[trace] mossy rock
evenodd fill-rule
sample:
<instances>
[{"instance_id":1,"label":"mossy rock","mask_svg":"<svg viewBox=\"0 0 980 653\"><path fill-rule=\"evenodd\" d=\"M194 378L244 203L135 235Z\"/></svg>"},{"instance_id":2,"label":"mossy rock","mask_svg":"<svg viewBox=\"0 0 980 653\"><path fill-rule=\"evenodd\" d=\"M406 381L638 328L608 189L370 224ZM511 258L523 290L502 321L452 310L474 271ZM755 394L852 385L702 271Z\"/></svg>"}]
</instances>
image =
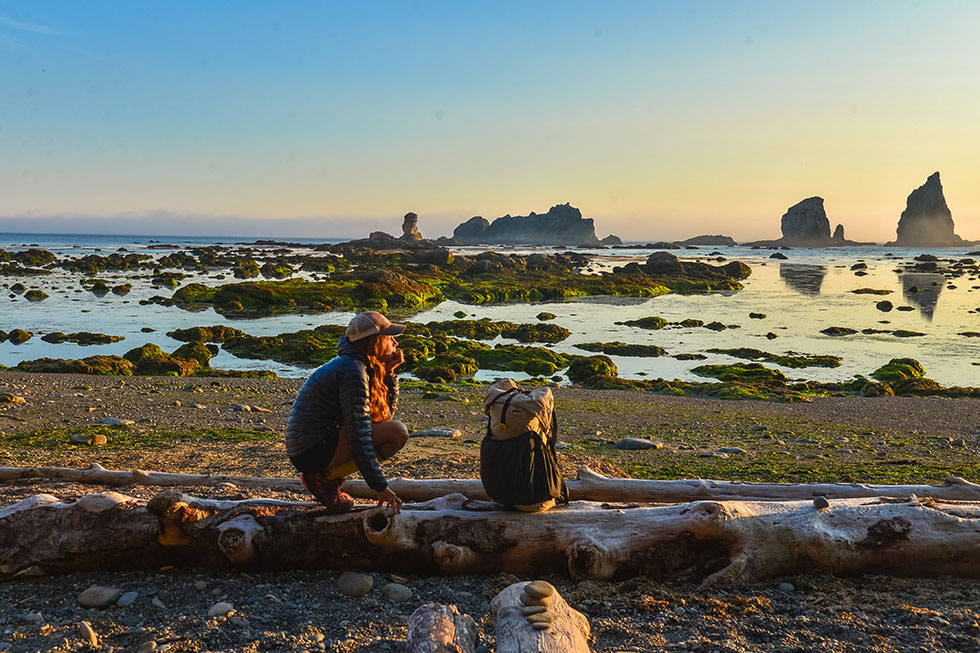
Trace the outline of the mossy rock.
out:
<instances>
[{"instance_id":1,"label":"mossy rock","mask_svg":"<svg viewBox=\"0 0 980 653\"><path fill-rule=\"evenodd\" d=\"M100 333L80 332L66 334L59 332L53 332L42 336L42 340L49 343L56 344L67 342L72 342L84 346L108 344L124 340L124 336L114 336Z\"/></svg>"},{"instance_id":2,"label":"mossy rock","mask_svg":"<svg viewBox=\"0 0 980 653\"><path fill-rule=\"evenodd\" d=\"M214 356L213 352L201 342L189 342L176 349L171 355L173 357L197 362L200 367L209 367L211 358Z\"/></svg>"},{"instance_id":3,"label":"mossy rock","mask_svg":"<svg viewBox=\"0 0 980 653\"><path fill-rule=\"evenodd\" d=\"M849 292L856 294L876 295L881 296L890 294L894 291L890 290L881 289L865 288L858 288Z\"/></svg>"},{"instance_id":4,"label":"mossy rock","mask_svg":"<svg viewBox=\"0 0 980 653\"><path fill-rule=\"evenodd\" d=\"M573 357L566 356L541 347L497 344L493 349L473 349L468 354L477 361L482 369L488 369L506 371L521 371L533 376L549 376L568 366Z\"/></svg>"},{"instance_id":5,"label":"mossy rock","mask_svg":"<svg viewBox=\"0 0 980 653\"><path fill-rule=\"evenodd\" d=\"M292 275L295 271L292 267L283 263L265 262L259 269L260 273L266 278L284 279Z\"/></svg>"},{"instance_id":6,"label":"mossy rock","mask_svg":"<svg viewBox=\"0 0 980 653\"><path fill-rule=\"evenodd\" d=\"M148 343L136 348L129 350L122 356L127 360L134 363L137 363L145 358L157 358L165 355L165 352L157 345L152 343Z\"/></svg>"},{"instance_id":7,"label":"mossy rock","mask_svg":"<svg viewBox=\"0 0 980 653\"><path fill-rule=\"evenodd\" d=\"M820 332L826 335L835 337L851 335L857 333L857 330L846 327L835 326L824 329Z\"/></svg>"},{"instance_id":8,"label":"mossy rock","mask_svg":"<svg viewBox=\"0 0 980 653\"><path fill-rule=\"evenodd\" d=\"M347 328L339 325L323 325L312 330L303 330L271 336L256 337L244 334L224 341L223 348L237 357L253 359L271 359L279 362L312 366L322 364L335 356L338 341Z\"/></svg>"},{"instance_id":9,"label":"mossy rock","mask_svg":"<svg viewBox=\"0 0 980 653\"><path fill-rule=\"evenodd\" d=\"M178 329L167 333L168 336L182 342L201 342L222 343L231 338L238 337L246 335L244 331L223 325L217 325L206 327L198 326L185 329Z\"/></svg>"},{"instance_id":10,"label":"mossy rock","mask_svg":"<svg viewBox=\"0 0 980 653\"><path fill-rule=\"evenodd\" d=\"M902 329L898 329L891 332L896 337L904 338L913 337L918 337L925 336L925 333L907 330Z\"/></svg>"},{"instance_id":11,"label":"mossy rock","mask_svg":"<svg viewBox=\"0 0 980 653\"><path fill-rule=\"evenodd\" d=\"M657 316L649 316L633 320L618 322L615 323L619 325L631 326L651 330L657 330L665 328L668 323L664 318Z\"/></svg>"},{"instance_id":12,"label":"mossy rock","mask_svg":"<svg viewBox=\"0 0 980 653\"><path fill-rule=\"evenodd\" d=\"M458 375L452 369L442 366L428 366L418 368L412 371L419 379L434 383L451 383L456 381Z\"/></svg>"},{"instance_id":13,"label":"mossy rock","mask_svg":"<svg viewBox=\"0 0 980 653\"><path fill-rule=\"evenodd\" d=\"M678 323L680 326L688 328L696 328L703 327L705 323L703 320L688 318Z\"/></svg>"},{"instance_id":14,"label":"mossy rock","mask_svg":"<svg viewBox=\"0 0 980 653\"><path fill-rule=\"evenodd\" d=\"M632 357L659 357L667 354L666 350L661 347L655 345L629 344L618 341L606 343L604 342L582 343L574 346L585 351L598 352L609 355L618 355Z\"/></svg>"},{"instance_id":15,"label":"mossy rock","mask_svg":"<svg viewBox=\"0 0 980 653\"><path fill-rule=\"evenodd\" d=\"M924 377L925 371L923 366L917 360L910 358L897 358L891 360L885 365L872 372L870 376L879 381L892 383L893 385L897 382Z\"/></svg>"},{"instance_id":16,"label":"mossy rock","mask_svg":"<svg viewBox=\"0 0 980 653\"><path fill-rule=\"evenodd\" d=\"M124 296L128 294L132 289L132 285L127 283L128 284L123 284L117 285L111 288L112 293L118 296Z\"/></svg>"},{"instance_id":17,"label":"mossy rock","mask_svg":"<svg viewBox=\"0 0 980 653\"><path fill-rule=\"evenodd\" d=\"M557 317L555 314L548 312L541 312L535 317L540 321L547 321L555 319Z\"/></svg>"},{"instance_id":18,"label":"mossy rock","mask_svg":"<svg viewBox=\"0 0 980 653\"><path fill-rule=\"evenodd\" d=\"M212 302L217 290L203 284L195 283L190 283L180 288L176 291L171 299L177 303L188 304L202 304Z\"/></svg>"},{"instance_id":19,"label":"mossy rock","mask_svg":"<svg viewBox=\"0 0 980 653\"><path fill-rule=\"evenodd\" d=\"M22 344L30 340L34 334L22 329L16 328L7 333L7 339L12 343L17 345Z\"/></svg>"},{"instance_id":20,"label":"mossy rock","mask_svg":"<svg viewBox=\"0 0 980 653\"><path fill-rule=\"evenodd\" d=\"M24 297L27 301L36 302L42 301L50 296L46 293L37 289L32 289L25 292Z\"/></svg>"},{"instance_id":21,"label":"mossy rock","mask_svg":"<svg viewBox=\"0 0 980 653\"><path fill-rule=\"evenodd\" d=\"M728 365L701 365L690 370L699 376L716 378L722 381L733 381L743 383L749 383L769 381L785 382L787 379L781 371L766 367L758 363L737 363Z\"/></svg>"},{"instance_id":22,"label":"mossy rock","mask_svg":"<svg viewBox=\"0 0 980 653\"><path fill-rule=\"evenodd\" d=\"M245 259L237 262L232 268L233 275L237 278L242 279L249 279L258 277L261 270L259 264L255 261L251 259Z\"/></svg>"},{"instance_id":23,"label":"mossy rock","mask_svg":"<svg viewBox=\"0 0 980 653\"><path fill-rule=\"evenodd\" d=\"M134 372L134 364L123 357L98 355L80 359L60 359L44 358L21 362L15 367L18 371L42 373L66 373L123 376L131 376Z\"/></svg>"},{"instance_id":24,"label":"mossy rock","mask_svg":"<svg viewBox=\"0 0 980 653\"><path fill-rule=\"evenodd\" d=\"M797 369L811 367L819 367L832 368L839 367L841 363L841 357L829 355L774 354L751 348L712 348L707 350L710 353L719 353L747 360L771 362L781 366Z\"/></svg>"},{"instance_id":25,"label":"mossy rock","mask_svg":"<svg viewBox=\"0 0 980 653\"><path fill-rule=\"evenodd\" d=\"M861 388L858 393L860 396L869 397L891 396L895 396L895 391L888 382L866 382Z\"/></svg>"},{"instance_id":26,"label":"mossy rock","mask_svg":"<svg viewBox=\"0 0 980 653\"><path fill-rule=\"evenodd\" d=\"M614 362L607 356L602 355L600 356L592 356L579 358L570 364L567 371L567 375L570 380L575 383L580 383L592 377L599 376L618 377L618 370Z\"/></svg>"},{"instance_id":27,"label":"mossy rock","mask_svg":"<svg viewBox=\"0 0 980 653\"><path fill-rule=\"evenodd\" d=\"M103 280L97 280L91 284L90 291L97 296L101 297L104 296L110 292L110 288Z\"/></svg>"},{"instance_id":28,"label":"mossy rock","mask_svg":"<svg viewBox=\"0 0 980 653\"><path fill-rule=\"evenodd\" d=\"M16 294L20 294L24 293L27 289L25 285L19 282L17 282L10 286L10 291Z\"/></svg>"},{"instance_id":29,"label":"mossy rock","mask_svg":"<svg viewBox=\"0 0 980 653\"><path fill-rule=\"evenodd\" d=\"M918 378L909 378L904 380L891 383L897 396L921 396L940 395L944 394L944 388L937 382L931 379L920 377Z\"/></svg>"},{"instance_id":30,"label":"mossy rock","mask_svg":"<svg viewBox=\"0 0 980 653\"><path fill-rule=\"evenodd\" d=\"M422 371L426 368L444 368L452 370L454 374L454 378L459 376L470 377L474 375L479 369L479 364L472 358L461 354L453 353L443 353L436 356L430 360L417 363L414 370L415 374L421 377ZM426 377L426 381L433 379Z\"/></svg>"},{"instance_id":31,"label":"mossy rock","mask_svg":"<svg viewBox=\"0 0 980 653\"><path fill-rule=\"evenodd\" d=\"M388 306L394 306L420 309L428 305L441 302L443 298L439 289L426 283L418 282L391 270L378 268L366 274L361 282L353 290L354 296L366 300L384 300Z\"/></svg>"}]
</instances>

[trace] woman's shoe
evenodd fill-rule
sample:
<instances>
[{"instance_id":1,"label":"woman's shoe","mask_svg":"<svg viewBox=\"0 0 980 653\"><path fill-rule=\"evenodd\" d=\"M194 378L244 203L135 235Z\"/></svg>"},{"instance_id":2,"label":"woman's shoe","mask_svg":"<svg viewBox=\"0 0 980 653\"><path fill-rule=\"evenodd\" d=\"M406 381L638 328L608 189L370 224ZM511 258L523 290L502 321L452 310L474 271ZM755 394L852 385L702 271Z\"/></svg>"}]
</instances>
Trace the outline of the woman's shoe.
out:
<instances>
[{"instance_id":1,"label":"woman's shoe","mask_svg":"<svg viewBox=\"0 0 980 653\"><path fill-rule=\"evenodd\" d=\"M354 504L353 498L340 490L344 480L329 479L326 472L303 472L300 479L304 485L323 506L331 513L343 513L351 510Z\"/></svg>"}]
</instances>

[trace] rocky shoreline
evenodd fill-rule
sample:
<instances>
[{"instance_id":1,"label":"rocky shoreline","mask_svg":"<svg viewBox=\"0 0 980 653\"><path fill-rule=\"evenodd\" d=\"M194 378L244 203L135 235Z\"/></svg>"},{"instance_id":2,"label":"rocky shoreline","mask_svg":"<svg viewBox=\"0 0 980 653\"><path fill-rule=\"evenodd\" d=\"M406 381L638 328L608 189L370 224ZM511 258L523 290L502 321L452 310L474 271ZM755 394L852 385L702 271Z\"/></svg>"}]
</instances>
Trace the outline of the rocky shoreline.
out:
<instances>
[{"instance_id":1,"label":"rocky shoreline","mask_svg":"<svg viewBox=\"0 0 980 653\"><path fill-rule=\"evenodd\" d=\"M360 598L344 596L338 589L339 572L305 571L250 573L179 568L144 572L97 572L0 583L0 651L88 651L79 622L87 621L104 650L239 651L399 651L409 613L426 601L454 603L478 621L487 651L493 648L493 624L484 617L491 598L515 577L397 577L372 572L373 589ZM941 481L940 473L969 475L980 441L980 401L936 398L819 398L810 403L737 402L620 391L561 389L555 390L565 447L562 454L566 475L584 463L606 474L751 478L751 468L767 465L793 479L808 468L821 475L812 480L890 480L873 472L897 472L896 481ZM963 579L836 578L802 575L731 590L704 590L687 581L660 583L639 578L577 583L562 577L547 578L573 606L590 616L594 651L788 651L977 650L980 590L974 581ZM292 475L280 444L285 417L300 380L44 375L0 371L0 390L25 400L0 404L0 455L7 464L85 467L95 461L108 468L278 476ZM457 438L418 437L385 469L392 475L420 477L474 477L483 422L479 388L419 386L406 388L399 414L413 429L455 427L462 433ZM103 488L66 483L0 484L0 507L44 491L67 501ZM263 496L303 501L309 498L292 492L188 487L187 493L227 500ZM134 601L102 609L81 607L77 596L92 585L112 587ZM617 449L616 442L629 437L656 439L662 447L637 451ZM70 433L106 432L106 444L98 446L70 444ZM380 589L391 582L406 586L412 596L398 603ZM159 488L135 486L110 489L146 499ZM725 445L741 447L744 453L710 457ZM229 603L234 614L214 608ZM110 419L133 424L97 424Z\"/></svg>"}]
</instances>

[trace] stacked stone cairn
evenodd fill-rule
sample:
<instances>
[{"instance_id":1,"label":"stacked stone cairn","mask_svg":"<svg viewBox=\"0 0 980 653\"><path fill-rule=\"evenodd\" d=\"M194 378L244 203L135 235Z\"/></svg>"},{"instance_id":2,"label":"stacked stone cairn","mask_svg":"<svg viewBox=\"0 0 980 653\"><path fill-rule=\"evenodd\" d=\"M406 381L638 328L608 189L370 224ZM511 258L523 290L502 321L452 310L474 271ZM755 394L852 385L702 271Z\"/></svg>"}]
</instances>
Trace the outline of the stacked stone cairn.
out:
<instances>
[{"instance_id":1,"label":"stacked stone cairn","mask_svg":"<svg viewBox=\"0 0 980 653\"><path fill-rule=\"evenodd\" d=\"M522 612L526 620L534 630L548 630L551 626L553 618L548 610L556 590L549 582L538 580L525 585L519 599L523 606Z\"/></svg>"}]
</instances>

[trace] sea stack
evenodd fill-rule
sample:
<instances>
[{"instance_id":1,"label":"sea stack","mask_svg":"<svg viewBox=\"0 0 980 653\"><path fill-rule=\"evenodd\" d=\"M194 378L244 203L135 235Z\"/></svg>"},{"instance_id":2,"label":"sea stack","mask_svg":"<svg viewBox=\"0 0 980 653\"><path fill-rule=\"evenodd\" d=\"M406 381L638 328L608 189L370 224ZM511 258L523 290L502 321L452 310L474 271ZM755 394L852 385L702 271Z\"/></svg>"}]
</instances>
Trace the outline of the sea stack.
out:
<instances>
[{"instance_id":1,"label":"sea stack","mask_svg":"<svg viewBox=\"0 0 980 653\"><path fill-rule=\"evenodd\" d=\"M788 245L811 246L824 246L832 242L829 222L823 205L824 201L822 197L810 197L789 208L781 219L782 242Z\"/></svg>"},{"instance_id":2,"label":"sea stack","mask_svg":"<svg viewBox=\"0 0 980 653\"><path fill-rule=\"evenodd\" d=\"M418 218L417 214L413 212L405 213L403 224L402 226L403 234L400 238L407 241L421 241L423 238L417 227L418 222Z\"/></svg>"},{"instance_id":3,"label":"sea stack","mask_svg":"<svg viewBox=\"0 0 980 653\"><path fill-rule=\"evenodd\" d=\"M916 189L908 196L906 209L902 212L897 228L897 237L894 242L886 243L886 246L937 247L964 245L964 241L954 233L954 225L951 213L945 201L939 172L935 172L927 179L926 183Z\"/></svg>"}]
</instances>

